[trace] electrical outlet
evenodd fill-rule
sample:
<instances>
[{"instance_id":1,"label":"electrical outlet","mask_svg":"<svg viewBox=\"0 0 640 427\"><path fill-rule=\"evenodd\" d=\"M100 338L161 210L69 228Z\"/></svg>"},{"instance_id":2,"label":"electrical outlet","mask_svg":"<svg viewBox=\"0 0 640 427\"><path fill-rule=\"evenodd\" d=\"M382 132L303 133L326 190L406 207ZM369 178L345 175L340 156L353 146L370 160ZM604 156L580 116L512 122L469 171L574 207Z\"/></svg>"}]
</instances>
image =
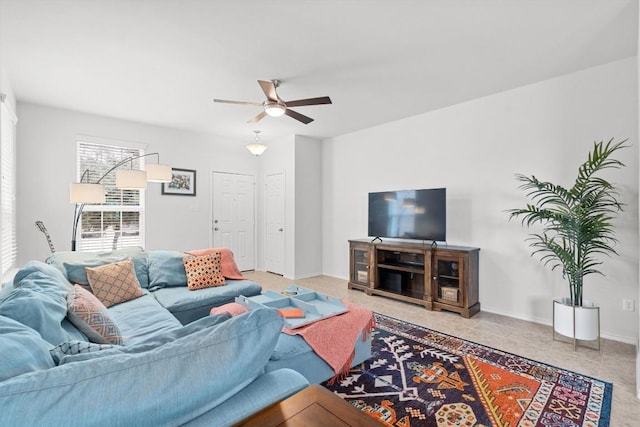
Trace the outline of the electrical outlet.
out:
<instances>
[{"instance_id":1,"label":"electrical outlet","mask_svg":"<svg viewBox=\"0 0 640 427\"><path fill-rule=\"evenodd\" d=\"M631 299L623 299L623 310L626 311L635 311L635 301Z\"/></svg>"}]
</instances>

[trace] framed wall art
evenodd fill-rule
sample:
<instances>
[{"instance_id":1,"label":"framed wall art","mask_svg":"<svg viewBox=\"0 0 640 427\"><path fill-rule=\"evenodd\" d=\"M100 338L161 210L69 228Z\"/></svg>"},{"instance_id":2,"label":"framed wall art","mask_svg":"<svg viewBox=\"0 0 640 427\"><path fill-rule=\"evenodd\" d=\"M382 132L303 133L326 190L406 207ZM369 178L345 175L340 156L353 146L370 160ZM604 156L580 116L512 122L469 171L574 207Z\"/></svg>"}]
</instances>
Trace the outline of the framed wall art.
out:
<instances>
[{"instance_id":1,"label":"framed wall art","mask_svg":"<svg viewBox=\"0 0 640 427\"><path fill-rule=\"evenodd\" d=\"M196 196L196 170L172 168L172 182L162 184L162 195L173 195Z\"/></svg>"}]
</instances>

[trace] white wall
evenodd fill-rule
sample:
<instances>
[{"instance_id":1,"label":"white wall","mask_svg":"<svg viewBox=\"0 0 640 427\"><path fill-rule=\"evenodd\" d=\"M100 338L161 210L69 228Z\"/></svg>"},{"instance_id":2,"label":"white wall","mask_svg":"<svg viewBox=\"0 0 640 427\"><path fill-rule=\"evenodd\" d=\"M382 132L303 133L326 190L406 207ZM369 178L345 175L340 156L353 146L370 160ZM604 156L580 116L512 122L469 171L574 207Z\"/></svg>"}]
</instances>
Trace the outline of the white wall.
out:
<instances>
[{"instance_id":1,"label":"white wall","mask_svg":"<svg viewBox=\"0 0 640 427\"><path fill-rule=\"evenodd\" d=\"M45 238L34 226L34 221L42 220L50 233L57 250L69 250L73 212L73 205L69 203L69 183L76 181L76 136L81 135L146 144L148 152L159 152L161 161L177 168L197 170L196 197L161 195L160 184L150 183L146 193L146 249L161 249L184 250L208 247L210 243L210 176L212 170L256 175L257 166L244 147L244 143L225 140L221 137L147 125L26 103L18 102L17 152L18 164L17 188L18 230L18 266L31 259L44 259L50 254Z\"/></svg>"},{"instance_id":2,"label":"white wall","mask_svg":"<svg viewBox=\"0 0 640 427\"><path fill-rule=\"evenodd\" d=\"M449 244L480 247L480 299L483 310L550 324L553 297L568 294L567 286L558 271L552 272L530 256L530 249L524 241L528 231L515 221L509 222L505 210L522 206L527 203L514 178L514 173L535 174L539 178L572 186L578 166L584 161L595 140L630 138L630 146L620 155L628 167L611 174L611 180L620 184L626 209L617 222L618 257L606 259L602 269L606 277L591 275L586 279L585 297L601 304L602 335L635 344L638 334L638 313L621 311L623 297L638 300L638 124L637 64L634 57L587 70L327 140L323 150L323 270L325 274L344 278L348 276L348 239L365 237L367 233L367 193L372 191L446 187L448 194L447 240Z\"/></svg>"},{"instance_id":3,"label":"white wall","mask_svg":"<svg viewBox=\"0 0 640 427\"><path fill-rule=\"evenodd\" d=\"M638 316L639 327L638 330L639 333L636 336L636 395L640 400L640 316ZM640 82L640 67L637 63L638 59L640 56L640 31L638 31L638 48L636 57L637 75L637 81ZM640 103L640 91L636 93L639 93L639 101ZM640 16L640 10L638 10L639 18ZM638 125L640 128L640 119ZM637 92L640 88L636 88Z\"/></svg>"},{"instance_id":4,"label":"white wall","mask_svg":"<svg viewBox=\"0 0 640 427\"><path fill-rule=\"evenodd\" d=\"M321 191L322 183L321 171L322 142L315 138L298 135L293 135L268 143L268 150L258 158L259 171L258 184L258 270L266 270L265 257L265 202L264 197L266 175L283 173L285 177L285 255L283 276L292 279L297 279L322 274L322 195Z\"/></svg>"},{"instance_id":5,"label":"white wall","mask_svg":"<svg viewBox=\"0 0 640 427\"><path fill-rule=\"evenodd\" d=\"M322 171L321 167L322 149L322 144L320 140L311 137L296 135L295 140L295 263L295 279L314 276L322 274L322 242L323 238L322 229Z\"/></svg>"},{"instance_id":6,"label":"white wall","mask_svg":"<svg viewBox=\"0 0 640 427\"><path fill-rule=\"evenodd\" d=\"M0 93L6 95L6 99L5 101L15 113L16 110L16 102L14 94L9 80L4 69L1 57L0 58Z\"/></svg>"}]
</instances>

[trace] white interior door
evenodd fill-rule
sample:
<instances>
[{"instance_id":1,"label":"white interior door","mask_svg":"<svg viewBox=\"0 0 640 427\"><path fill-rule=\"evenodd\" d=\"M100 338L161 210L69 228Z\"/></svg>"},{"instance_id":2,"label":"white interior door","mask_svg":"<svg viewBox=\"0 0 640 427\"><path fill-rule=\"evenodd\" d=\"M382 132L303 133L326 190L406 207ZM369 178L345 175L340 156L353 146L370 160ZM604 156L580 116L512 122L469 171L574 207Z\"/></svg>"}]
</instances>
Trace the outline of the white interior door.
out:
<instances>
[{"instance_id":1,"label":"white interior door","mask_svg":"<svg viewBox=\"0 0 640 427\"><path fill-rule=\"evenodd\" d=\"M282 275L284 271L285 245L285 232L284 228L285 220L285 176L283 172L278 174L267 175L266 179L265 198L265 215L266 231L265 254L265 265L267 271Z\"/></svg>"},{"instance_id":2,"label":"white interior door","mask_svg":"<svg viewBox=\"0 0 640 427\"><path fill-rule=\"evenodd\" d=\"M236 263L241 271L255 270L255 176L227 173L213 172L212 195L212 235L213 247L225 247L232 250Z\"/></svg>"}]
</instances>

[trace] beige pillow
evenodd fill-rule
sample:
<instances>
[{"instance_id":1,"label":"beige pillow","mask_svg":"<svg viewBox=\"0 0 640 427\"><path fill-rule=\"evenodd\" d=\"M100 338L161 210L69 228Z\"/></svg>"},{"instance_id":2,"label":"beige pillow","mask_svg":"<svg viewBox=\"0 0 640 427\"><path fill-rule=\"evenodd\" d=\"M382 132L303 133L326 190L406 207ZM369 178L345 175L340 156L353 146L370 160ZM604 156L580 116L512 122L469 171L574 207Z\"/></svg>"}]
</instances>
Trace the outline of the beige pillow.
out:
<instances>
[{"instance_id":1,"label":"beige pillow","mask_svg":"<svg viewBox=\"0 0 640 427\"><path fill-rule=\"evenodd\" d=\"M85 268L90 286L94 295L107 307L134 299L143 295L143 292L135 274L133 263L130 258L124 261L116 262L93 268Z\"/></svg>"},{"instance_id":2,"label":"beige pillow","mask_svg":"<svg viewBox=\"0 0 640 427\"><path fill-rule=\"evenodd\" d=\"M187 278L187 285L190 290L195 290L210 287L225 285L226 281L222 273L221 262L221 254L218 252L211 254L202 256L190 257L184 257L183 262Z\"/></svg>"}]
</instances>

